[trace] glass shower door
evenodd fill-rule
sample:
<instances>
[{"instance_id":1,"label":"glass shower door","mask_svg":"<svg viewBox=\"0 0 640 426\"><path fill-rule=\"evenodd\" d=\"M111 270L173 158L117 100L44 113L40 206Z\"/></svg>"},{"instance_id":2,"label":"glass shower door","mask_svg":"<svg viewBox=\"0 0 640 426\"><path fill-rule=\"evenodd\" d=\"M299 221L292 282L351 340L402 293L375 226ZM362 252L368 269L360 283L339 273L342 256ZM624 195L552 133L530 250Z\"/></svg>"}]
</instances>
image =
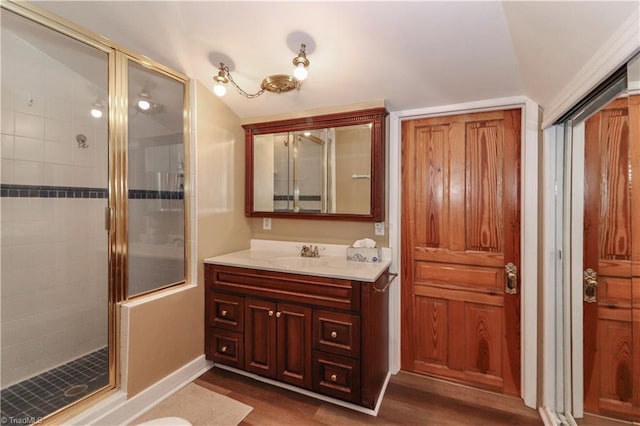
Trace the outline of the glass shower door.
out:
<instances>
[{"instance_id":1,"label":"glass shower door","mask_svg":"<svg viewBox=\"0 0 640 426\"><path fill-rule=\"evenodd\" d=\"M105 210L108 205L108 75L109 53L74 39L3 9L1 17L2 62L1 193L1 315L2 423L32 423L98 390L109 386L108 233L105 229Z\"/></svg>"}]
</instances>

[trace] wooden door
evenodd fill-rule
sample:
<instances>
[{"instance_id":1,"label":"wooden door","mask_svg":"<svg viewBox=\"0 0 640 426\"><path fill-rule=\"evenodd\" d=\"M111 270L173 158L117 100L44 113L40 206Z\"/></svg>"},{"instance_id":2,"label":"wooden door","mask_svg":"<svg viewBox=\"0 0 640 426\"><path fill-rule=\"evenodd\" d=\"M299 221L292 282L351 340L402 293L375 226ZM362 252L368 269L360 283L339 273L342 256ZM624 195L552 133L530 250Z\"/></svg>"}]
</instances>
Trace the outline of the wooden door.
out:
<instances>
[{"instance_id":1,"label":"wooden door","mask_svg":"<svg viewBox=\"0 0 640 426\"><path fill-rule=\"evenodd\" d=\"M245 369L251 372L272 378L276 378L276 324L275 320L276 304L265 300L247 298L245 305Z\"/></svg>"},{"instance_id":2,"label":"wooden door","mask_svg":"<svg viewBox=\"0 0 640 426\"><path fill-rule=\"evenodd\" d=\"M297 305L280 303L277 307L277 376L279 380L297 386L310 389L312 385L311 356L312 338L311 334L312 326L312 313L311 308Z\"/></svg>"},{"instance_id":3,"label":"wooden door","mask_svg":"<svg viewBox=\"0 0 640 426\"><path fill-rule=\"evenodd\" d=\"M505 293L505 265L510 263L519 269L520 259L520 220L519 201L521 112L513 110L421 119L404 122L402 126L402 284L402 369L434 375L510 394L520 394L520 341L519 276L514 269L509 283L515 294Z\"/></svg>"},{"instance_id":4,"label":"wooden door","mask_svg":"<svg viewBox=\"0 0 640 426\"><path fill-rule=\"evenodd\" d=\"M640 181L640 95L615 100L585 122L585 193L583 262L585 270L583 275L584 349L584 379L585 411L627 420L640 420Z\"/></svg>"}]
</instances>

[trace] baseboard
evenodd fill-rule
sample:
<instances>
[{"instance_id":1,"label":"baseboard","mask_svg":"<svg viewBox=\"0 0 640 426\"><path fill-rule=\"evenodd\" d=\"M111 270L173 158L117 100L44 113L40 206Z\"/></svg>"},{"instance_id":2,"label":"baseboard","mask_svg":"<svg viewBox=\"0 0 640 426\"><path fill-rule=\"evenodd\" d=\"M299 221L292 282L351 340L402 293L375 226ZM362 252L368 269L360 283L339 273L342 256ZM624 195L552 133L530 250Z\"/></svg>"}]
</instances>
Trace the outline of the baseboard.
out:
<instances>
[{"instance_id":1,"label":"baseboard","mask_svg":"<svg viewBox=\"0 0 640 426\"><path fill-rule=\"evenodd\" d=\"M377 416L380 407L390 378L390 373L388 373L384 384L378 397L378 399L374 409L371 409L330 397L314 392L261 376L242 370L221 364L215 364L215 368L219 368L228 371L242 375L249 378L276 386L301 394L324 401L338 405L349 409L373 416Z\"/></svg>"},{"instance_id":2,"label":"baseboard","mask_svg":"<svg viewBox=\"0 0 640 426\"><path fill-rule=\"evenodd\" d=\"M102 425L117 425L127 424L147 411L213 367L213 363L206 360L204 355L200 356L133 397L127 400L124 391L119 392L106 400L96 404L81 414L64 423L69 426Z\"/></svg>"}]
</instances>

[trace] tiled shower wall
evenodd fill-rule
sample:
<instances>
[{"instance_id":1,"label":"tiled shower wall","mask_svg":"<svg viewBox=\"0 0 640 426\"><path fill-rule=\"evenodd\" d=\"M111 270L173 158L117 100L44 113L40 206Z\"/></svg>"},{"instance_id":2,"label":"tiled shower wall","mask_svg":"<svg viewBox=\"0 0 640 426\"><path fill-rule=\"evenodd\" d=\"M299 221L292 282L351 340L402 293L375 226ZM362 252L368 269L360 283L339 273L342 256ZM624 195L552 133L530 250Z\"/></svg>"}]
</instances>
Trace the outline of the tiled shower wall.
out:
<instances>
[{"instance_id":1,"label":"tiled shower wall","mask_svg":"<svg viewBox=\"0 0 640 426\"><path fill-rule=\"evenodd\" d=\"M99 96L106 100L106 91L12 33L2 30L2 110L1 181L2 185L1 212L1 321L2 333L1 352L2 388L104 346L107 342L107 234L104 227L107 179L107 132L106 113L100 120L89 115L89 107ZM102 75L91 74L91 80L103 81L106 88L107 74L106 61ZM78 134L85 134L88 147L80 149L76 140Z\"/></svg>"}]
</instances>

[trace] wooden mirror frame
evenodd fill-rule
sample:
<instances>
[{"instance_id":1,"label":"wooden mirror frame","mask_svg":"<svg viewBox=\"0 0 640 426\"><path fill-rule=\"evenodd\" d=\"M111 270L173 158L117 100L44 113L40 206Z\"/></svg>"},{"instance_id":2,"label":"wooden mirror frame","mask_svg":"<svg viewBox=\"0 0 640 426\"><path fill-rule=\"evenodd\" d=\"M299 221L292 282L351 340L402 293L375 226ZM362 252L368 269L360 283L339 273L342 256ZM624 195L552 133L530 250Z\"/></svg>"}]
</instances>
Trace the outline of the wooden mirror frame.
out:
<instances>
[{"instance_id":1,"label":"wooden mirror frame","mask_svg":"<svg viewBox=\"0 0 640 426\"><path fill-rule=\"evenodd\" d=\"M242 126L245 131L246 152L245 157L245 215L249 217L262 217L312 219L380 222L384 220L385 208L385 121L387 114L386 108L372 108L363 110L267 122L246 124ZM348 126L371 123L371 194L369 214L327 213L254 211L254 170L253 166L254 152L253 140L255 135Z\"/></svg>"}]
</instances>

